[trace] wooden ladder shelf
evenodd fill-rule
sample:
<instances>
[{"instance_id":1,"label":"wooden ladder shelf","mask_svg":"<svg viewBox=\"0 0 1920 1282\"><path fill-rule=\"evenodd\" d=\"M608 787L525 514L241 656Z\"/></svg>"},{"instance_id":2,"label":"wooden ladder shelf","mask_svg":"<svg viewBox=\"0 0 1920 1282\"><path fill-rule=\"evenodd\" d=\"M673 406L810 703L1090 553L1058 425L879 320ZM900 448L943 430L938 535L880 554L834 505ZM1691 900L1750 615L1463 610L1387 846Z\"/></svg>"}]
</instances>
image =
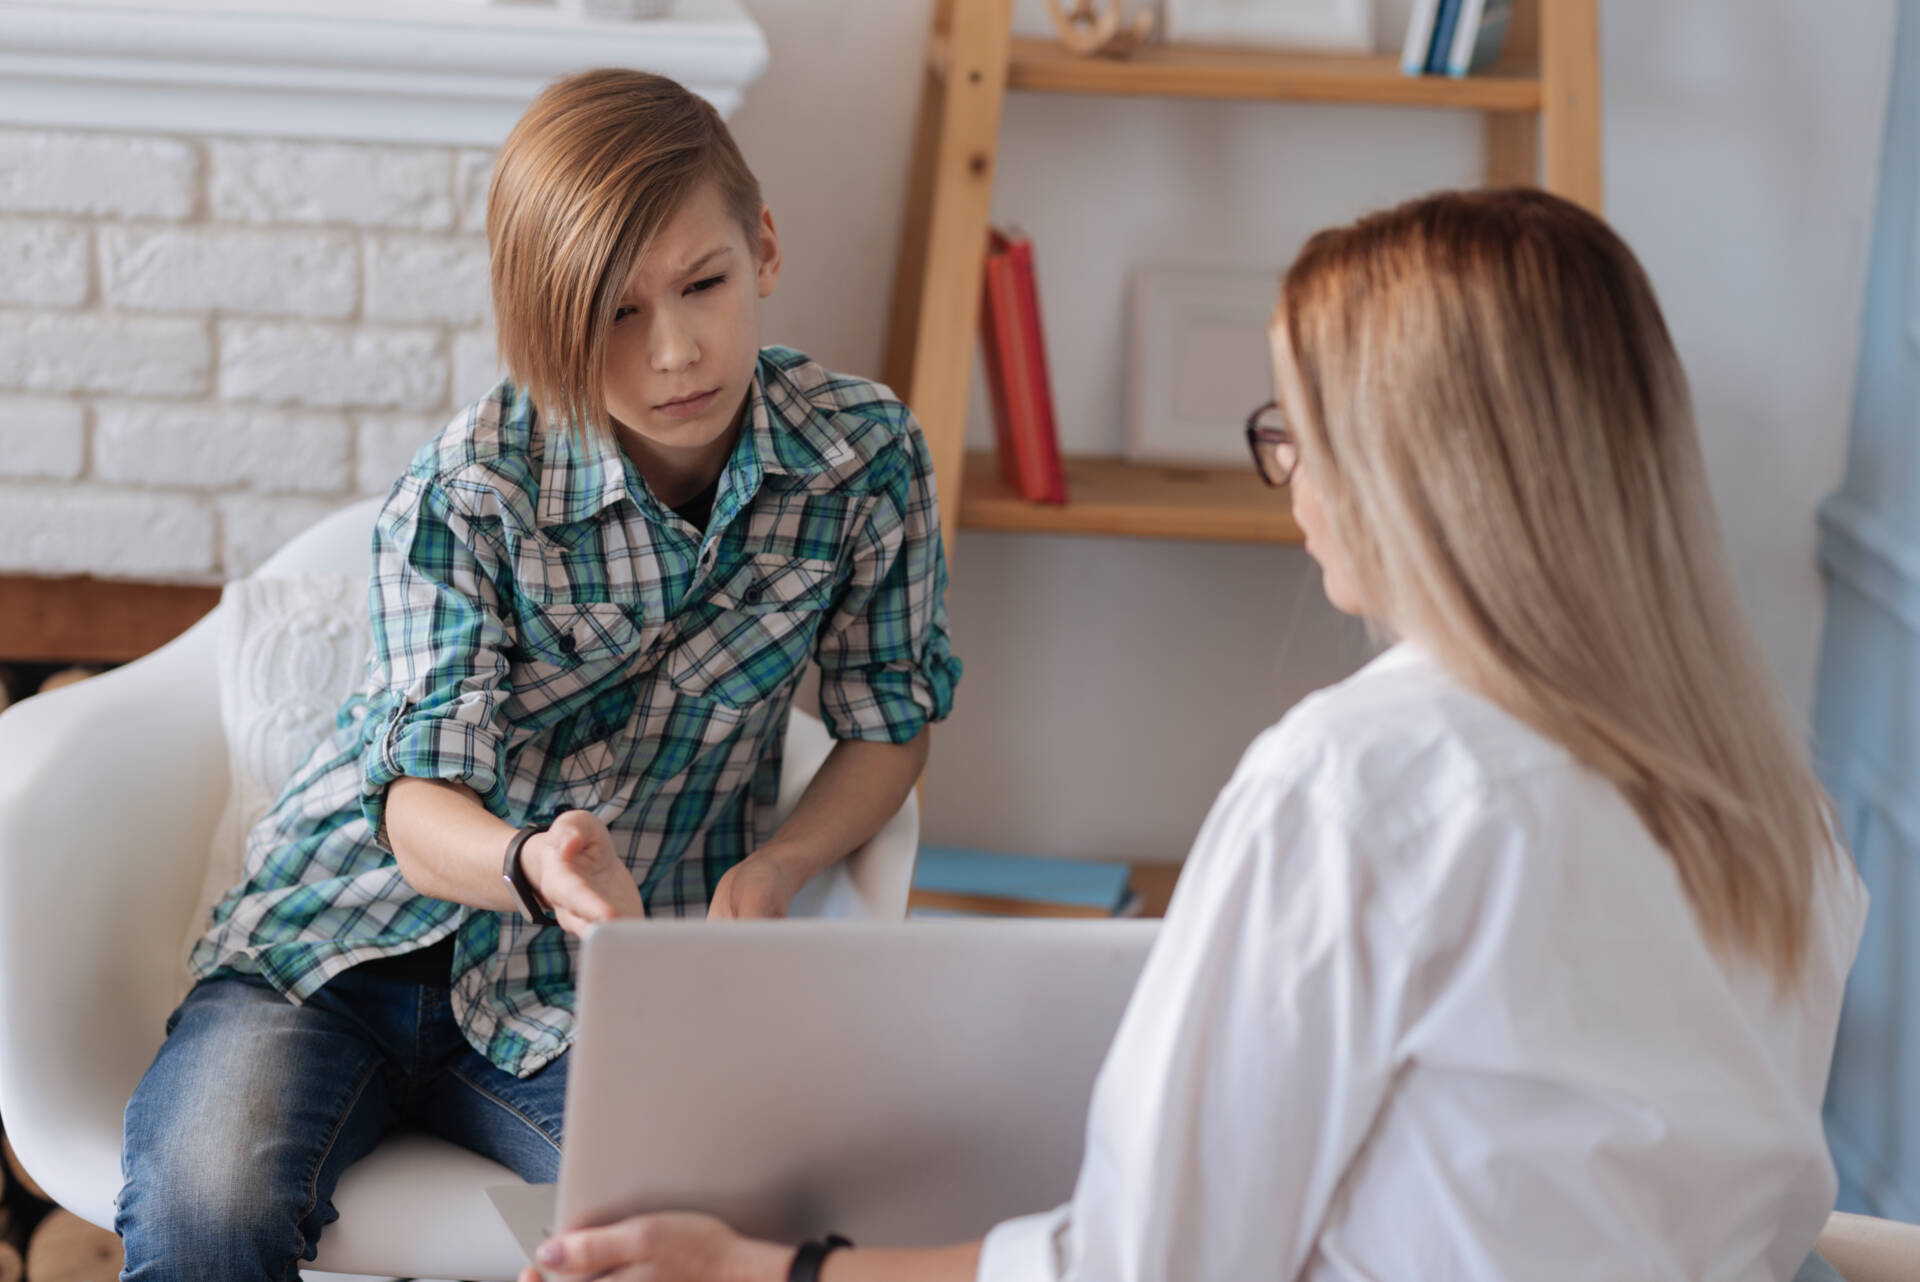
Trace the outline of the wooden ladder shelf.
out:
<instances>
[{"instance_id":1,"label":"wooden ladder shelf","mask_svg":"<svg viewBox=\"0 0 1920 1282\"><path fill-rule=\"evenodd\" d=\"M1118 459L1068 459L1070 502L1064 508L1024 503L1000 484L991 456L966 456L966 418L1003 101L1009 91L1361 104L1476 111L1486 114L1486 181L1493 185L1537 184L1598 211L1603 204L1597 0L1518 0L1504 58L1490 73L1461 78L1402 75L1396 58L1274 53L1151 45L1124 59L1076 57L1050 41L1013 38L1010 0L937 0L922 92L915 153L894 284L883 376L918 416L931 450L949 556L959 528L1283 543L1301 538L1282 501L1262 491L1249 471L1133 465Z\"/></svg>"}]
</instances>

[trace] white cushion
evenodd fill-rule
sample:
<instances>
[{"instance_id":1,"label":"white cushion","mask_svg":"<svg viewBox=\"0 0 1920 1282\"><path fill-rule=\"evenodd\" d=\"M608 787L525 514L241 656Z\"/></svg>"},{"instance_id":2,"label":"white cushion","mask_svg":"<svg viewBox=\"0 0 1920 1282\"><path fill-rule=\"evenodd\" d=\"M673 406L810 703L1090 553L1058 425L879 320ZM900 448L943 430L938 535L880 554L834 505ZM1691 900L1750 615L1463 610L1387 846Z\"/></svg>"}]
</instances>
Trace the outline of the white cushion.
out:
<instances>
[{"instance_id":1,"label":"white cushion","mask_svg":"<svg viewBox=\"0 0 1920 1282\"><path fill-rule=\"evenodd\" d=\"M242 879L246 838L307 754L330 733L339 704L362 682L372 643L368 611L368 580L363 576L318 573L241 579L226 585L218 610L216 640L221 723L228 750L229 793L213 839L197 908L180 955L180 992L190 986L184 963L219 900Z\"/></svg>"}]
</instances>

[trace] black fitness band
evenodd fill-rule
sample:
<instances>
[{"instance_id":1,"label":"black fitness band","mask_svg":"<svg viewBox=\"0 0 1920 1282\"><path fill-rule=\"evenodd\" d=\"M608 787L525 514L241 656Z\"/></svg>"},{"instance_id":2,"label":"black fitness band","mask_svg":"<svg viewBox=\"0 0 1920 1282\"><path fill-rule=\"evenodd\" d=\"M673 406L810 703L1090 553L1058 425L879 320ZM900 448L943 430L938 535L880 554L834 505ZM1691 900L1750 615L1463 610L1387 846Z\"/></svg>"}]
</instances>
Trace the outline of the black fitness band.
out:
<instances>
[{"instance_id":1,"label":"black fitness band","mask_svg":"<svg viewBox=\"0 0 1920 1282\"><path fill-rule=\"evenodd\" d=\"M787 1282L819 1282L819 1273L822 1263L827 1256L837 1249L852 1247L853 1243L839 1234L829 1234L824 1241L816 1240L805 1242L797 1249L787 1275Z\"/></svg>"},{"instance_id":2,"label":"black fitness band","mask_svg":"<svg viewBox=\"0 0 1920 1282\"><path fill-rule=\"evenodd\" d=\"M519 899L528 917L538 925L556 925L555 916L526 873L520 861L520 855L526 840L549 830L549 824L533 824L518 830L507 845L503 861L503 877Z\"/></svg>"}]
</instances>

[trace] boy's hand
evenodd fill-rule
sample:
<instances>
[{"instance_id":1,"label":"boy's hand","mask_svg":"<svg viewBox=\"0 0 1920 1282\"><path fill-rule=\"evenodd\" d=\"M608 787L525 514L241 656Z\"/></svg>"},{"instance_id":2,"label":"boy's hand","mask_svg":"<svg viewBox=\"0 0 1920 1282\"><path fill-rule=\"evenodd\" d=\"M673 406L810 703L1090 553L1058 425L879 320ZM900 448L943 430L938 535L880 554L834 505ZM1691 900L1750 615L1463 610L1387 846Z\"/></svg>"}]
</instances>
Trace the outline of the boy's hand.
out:
<instances>
[{"instance_id":1,"label":"boy's hand","mask_svg":"<svg viewBox=\"0 0 1920 1282\"><path fill-rule=\"evenodd\" d=\"M708 920L771 918L784 918L800 886L795 876L783 862L763 851L750 856L729 870L716 886L710 901Z\"/></svg>"},{"instance_id":2,"label":"boy's hand","mask_svg":"<svg viewBox=\"0 0 1920 1282\"><path fill-rule=\"evenodd\" d=\"M537 892L550 905L561 928L576 936L583 936L592 925L615 918L646 916L646 909L630 872L615 852L610 834L604 823L591 811L573 810L562 813L547 831L529 838L521 852L522 863Z\"/></svg>"}]
</instances>

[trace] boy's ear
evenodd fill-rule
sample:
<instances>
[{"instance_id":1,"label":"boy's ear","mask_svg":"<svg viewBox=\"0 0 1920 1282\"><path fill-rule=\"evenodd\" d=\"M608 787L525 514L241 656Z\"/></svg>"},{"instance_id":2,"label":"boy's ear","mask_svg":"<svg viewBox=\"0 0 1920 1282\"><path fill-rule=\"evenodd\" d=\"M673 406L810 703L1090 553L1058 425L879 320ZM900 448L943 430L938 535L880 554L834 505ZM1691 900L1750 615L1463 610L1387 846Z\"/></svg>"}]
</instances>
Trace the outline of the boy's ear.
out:
<instances>
[{"instance_id":1,"label":"boy's ear","mask_svg":"<svg viewBox=\"0 0 1920 1282\"><path fill-rule=\"evenodd\" d=\"M756 251L758 291L761 298L771 296L781 271L781 252L779 239L770 208L763 205L758 229Z\"/></svg>"}]
</instances>

